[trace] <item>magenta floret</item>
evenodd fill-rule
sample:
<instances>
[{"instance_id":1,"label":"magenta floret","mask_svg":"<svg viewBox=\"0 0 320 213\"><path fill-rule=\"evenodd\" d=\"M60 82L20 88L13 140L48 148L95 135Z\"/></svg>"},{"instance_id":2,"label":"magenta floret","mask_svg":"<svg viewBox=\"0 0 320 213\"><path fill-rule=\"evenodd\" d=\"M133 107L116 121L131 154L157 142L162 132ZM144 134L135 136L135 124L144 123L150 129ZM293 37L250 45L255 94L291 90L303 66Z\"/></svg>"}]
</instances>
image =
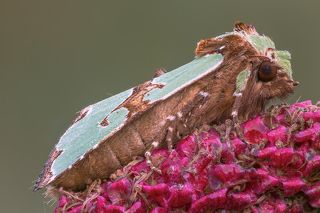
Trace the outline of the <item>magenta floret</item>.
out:
<instances>
[{"instance_id":1,"label":"magenta floret","mask_svg":"<svg viewBox=\"0 0 320 213\"><path fill-rule=\"evenodd\" d=\"M163 207L167 207L167 201L169 194L169 188L167 184L165 183L159 183L161 184L153 185L144 185L143 184L142 189L146 194L147 196L157 202L158 204L159 205Z\"/></svg>"},{"instance_id":2,"label":"magenta floret","mask_svg":"<svg viewBox=\"0 0 320 213\"><path fill-rule=\"evenodd\" d=\"M306 184L303 179L299 177L294 177L296 178L291 178L282 180L282 185L285 197L286 196L291 196L301 191L306 185Z\"/></svg>"},{"instance_id":3,"label":"magenta floret","mask_svg":"<svg viewBox=\"0 0 320 213\"><path fill-rule=\"evenodd\" d=\"M278 150L277 147L273 146L269 146L271 147L267 147L262 149L258 151L257 152L257 156L256 154L257 158L258 158L262 160L264 159L268 159L274 155L276 154L274 153Z\"/></svg>"},{"instance_id":4,"label":"magenta floret","mask_svg":"<svg viewBox=\"0 0 320 213\"><path fill-rule=\"evenodd\" d=\"M202 212L209 209L212 210L218 209L224 207L227 200L227 189L222 189L220 190L204 196L192 203L190 210L192 213Z\"/></svg>"},{"instance_id":5,"label":"magenta floret","mask_svg":"<svg viewBox=\"0 0 320 213\"><path fill-rule=\"evenodd\" d=\"M228 200L229 206L226 207L226 209L234 210L237 209L244 209L244 208L252 206L257 201L257 197L255 193L251 191L244 191L246 192L242 192L230 193L228 196Z\"/></svg>"},{"instance_id":6,"label":"magenta floret","mask_svg":"<svg viewBox=\"0 0 320 213\"><path fill-rule=\"evenodd\" d=\"M306 120L304 121L308 121L310 120L314 122L320 122L320 110L316 110L318 111L314 111L304 112L303 114L303 118Z\"/></svg>"},{"instance_id":7,"label":"magenta floret","mask_svg":"<svg viewBox=\"0 0 320 213\"><path fill-rule=\"evenodd\" d=\"M78 205L73 207L66 212L68 213L80 213L83 208L84 207L80 204Z\"/></svg>"},{"instance_id":8,"label":"magenta floret","mask_svg":"<svg viewBox=\"0 0 320 213\"><path fill-rule=\"evenodd\" d=\"M130 182L126 177L115 182L109 184L107 187L108 196L112 204L117 205L123 205L128 201L129 195L131 191L131 184Z\"/></svg>"},{"instance_id":9,"label":"magenta floret","mask_svg":"<svg viewBox=\"0 0 320 213\"><path fill-rule=\"evenodd\" d=\"M286 142L287 140L288 134L288 130L285 126L281 125L280 126L272 130L267 133L267 137L269 141L272 145L275 145L277 141Z\"/></svg>"},{"instance_id":10,"label":"magenta floret","mask_svg":"<svg viewBox=\"0 0 320 213\"><path fill-rule=\"evenodd\" d=\"M244 174L244 171L239 165L235 164L218 164L220 165L215 165L210 168L209 171L209 179L213 181L213 182L217 182L220 184L218 185L230 184L233 182L238 180L241 179Z\"/></svg>"},{"instance_id":11,"label":"magenta floret","mask_svg":"<svg viewBox=\"0 0 320 213\"><path fill-rule=\"evenodd\" d=\"M141 201L138 201L134 203L130 208L126 210L126 213L145 213L146 211L146 209L144 205Z\"/></svg>"},{"instance_id":12,"label":"magenta floret","mask_svg":"<svg viewBox=\"0 0 320 213\"><path fill-rule=\"evenodd\" d=\"M182 156L190 157L194 155L197 151L197 144L194 139L194 136L192 135L181 140L179 144L177 144L176 149L177 152Z\"/></svg>"},{"instance_id":13,"label":"magenta floret","mask_svg":"<svg viewBox=\"0 0 320 213\"><path fill-rule=\"evenodd\" d=\"M168 203L169 207L174 208L178 208L183 207L191 203L195 194L195 192L191 184L188 184L184 185L175 185L170 187L169 192L170 190L170 195L168 199Z\"/></svg>"},{"instance_id":14,"label":"magenta floret","mask_svg":"<svg viewBox=\"0 0 320 213\"><path fill-rule=\"evenodd\" d=\"M249 143L253 143L255 144L260 143L267 139L267 133L268 129L266 125L264 124L263 120L260 116L258 117L257 117L244 123L242 126L244 130L244 136L247 140Z\"/></svg>"},{"instance_id":15,"label":"magenta floret","mask_svg":"<svg viewBox=\"0 0 320 213\"><path fill-rule=\"evenodd\" d=\"M233 150L236 156L241 155L239 154L243 154L245 153L247 148L247 144L237 137L235 138L231 141L232 147L233 145Z\"/></svg>"},{"instance_id":16,"label":"magenta floret","mask_svg":"<svg viewBox=\"0 0 320 213\"><path fill-rule=\"evenodd\" d=\"M156 207L152 209L150 213L168 213L168 209L166 208L160 207Z\"/></svg>"}]
</instances>

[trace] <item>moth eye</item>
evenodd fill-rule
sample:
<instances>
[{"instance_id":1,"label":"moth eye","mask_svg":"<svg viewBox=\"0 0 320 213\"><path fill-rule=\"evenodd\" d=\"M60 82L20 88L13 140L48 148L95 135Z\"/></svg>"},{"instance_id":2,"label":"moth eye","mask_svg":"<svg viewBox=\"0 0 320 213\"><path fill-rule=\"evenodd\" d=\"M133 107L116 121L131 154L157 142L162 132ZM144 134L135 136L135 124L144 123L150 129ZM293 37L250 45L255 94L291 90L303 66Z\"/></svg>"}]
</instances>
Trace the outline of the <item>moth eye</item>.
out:
<instances>
[{"instance_id":1,"label":"moth eye","mask_svg":"<svg viewBox=\"0 0 320 213\"><path fill-rule=\"evenodd\" d=\"M279 68L279 67L272 63L267 61L264 62L263 61L259 67L258 72L258 76L259 80L264 81L262 82L267 82L272 80L276 77L277 73L277 71Z\"/></svg>"}]
</instances>

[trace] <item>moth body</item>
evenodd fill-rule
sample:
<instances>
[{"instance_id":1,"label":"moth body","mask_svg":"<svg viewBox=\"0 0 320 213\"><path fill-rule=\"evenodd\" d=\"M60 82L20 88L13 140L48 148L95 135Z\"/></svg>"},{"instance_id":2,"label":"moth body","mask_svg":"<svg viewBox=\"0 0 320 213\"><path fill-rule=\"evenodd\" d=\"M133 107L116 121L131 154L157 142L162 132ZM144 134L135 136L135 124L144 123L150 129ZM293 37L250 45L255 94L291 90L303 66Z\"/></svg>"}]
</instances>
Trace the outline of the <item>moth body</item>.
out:
<instances>
[{"instance_id":1,"label":"moth body","mask_svg":"<svg viewBox=\"0 0 320 213\"><path fill-rule=\"evenodd\" d=\"M200 41L196 49L196 60L170 72L158 71L153 79L133 88L85 108L62 137L51 154L35 186L35 190L46 186L61 187L70 190L83 190L92 180L108 178L113 172L129 163L137 156L142 156L149 149L152 144L166 145L168 141L173 143L205 124L218 123L234 115L240 119L257 114L262 111L267 101L277 97L284 97L293 92L295 83L292 79L289 56L287 52L281 52L276 50L273 43L268 37L259 35L252 26L238 23L233 32L214 38Z\"/></svg>"}]
</instances>

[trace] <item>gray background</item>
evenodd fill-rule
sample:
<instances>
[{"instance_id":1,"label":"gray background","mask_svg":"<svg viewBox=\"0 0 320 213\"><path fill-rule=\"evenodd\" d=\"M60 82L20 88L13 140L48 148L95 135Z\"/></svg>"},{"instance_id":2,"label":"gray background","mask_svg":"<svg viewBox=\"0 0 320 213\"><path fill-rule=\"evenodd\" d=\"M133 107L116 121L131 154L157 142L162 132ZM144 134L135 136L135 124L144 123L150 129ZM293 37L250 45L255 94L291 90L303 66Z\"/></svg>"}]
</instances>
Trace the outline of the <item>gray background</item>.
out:
<instances>
[{"instance_id":1,"label":"gray background","mask_svg":"<svg viewBox=\"0 0 320 213\"><path fill-rule=\"evenodd\" d=\"M199 39L215 36L231 30L235 21L239 20L254 24L260 32L271 36L279 49L288 49L293 55L294 78L302 83L290 101L295 101L299 97L316 101L319 97L319 66L320 28L319 1L209 1L188 1L184 0L164 1L137 0L133 1L87 1L77 0L31 1L2 0L0 4L0 86L1 102L0 106L1 152L0 157L1 179L0 212L50 212L53 208L46 205L41 192L33 193L31 188L50 151L60 136L69 125L75 113L83 107L133 86L151 78L156 68L163 67L169 70L192 60L194 47Z\"/></svg>"}]
</instances>

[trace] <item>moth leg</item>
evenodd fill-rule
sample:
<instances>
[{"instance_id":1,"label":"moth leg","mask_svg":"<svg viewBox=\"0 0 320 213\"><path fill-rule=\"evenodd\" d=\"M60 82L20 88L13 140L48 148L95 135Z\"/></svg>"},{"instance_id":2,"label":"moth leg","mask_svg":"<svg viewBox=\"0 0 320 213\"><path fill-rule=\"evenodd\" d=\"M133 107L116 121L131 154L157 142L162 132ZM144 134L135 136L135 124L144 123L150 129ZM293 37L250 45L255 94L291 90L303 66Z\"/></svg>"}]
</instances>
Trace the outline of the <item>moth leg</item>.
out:
<instances>
[{"instance_id":1,"label":"moth leg","mask_svg":"<svg viewBox=\"0 0 320 213\"><path fill-rule=\"evenodd\" d=\"M207 132L213 127L208 124L205 123L201 125L201 126L194 129L193 134L197 137L203 132Z\"/></svg>"},{"instance_id":2,"label":"moth leg","mask_svg":"<svg viewBox=\"0 0 320 213\"><path fill-rule=\"evenodd\" d=\"M152 142L152 143L150 147L145 153L146 161L147 165L151 168L151 170L155 171L161 174L161 170L157 168L157 167L153 165L151 157L151 152L159 146L159 142L156 141Z\"/></svg>"},{"instance_id":3,"label":"moth leg","mask_svg":"<svg viewBox=\"0 0 320 213\"><path fill-rule=\"evenodd\" d=\"M178 140L180 139L189 133L190 133L190 129L187 125L186 123L187 123L184 117L184 113L183 112L179 112L175 115L169 116L167 120L168 122L168 126L167 131L165 137L165 141L167 144L169 152L171 152L173 148L174 145L173 142Z\"/></svg>"},{"instance_id":4,"label":"moth leg","mask_svg":"<svg viewBox=\"0 0 320 213\"><path fill-rule=\"evenodd\" d=\"M226 141L230 141L230 134L232 130L232 124L233 122L229 119L228 118L225 122L225 133L224 140ZM240 124L239 126L238 123L234 123L236 130L237 132L237 128L240 128Z\"/></svg>"},{"instance_id":5,"label":"moth leg","mask_svg":"<svg viewBox=\"0 0 320 213\"><path fill-rule=\"evenodd\" d=\"M167 131L165 140L167 143L168 148L169 152L171 152L173 148L172 137L173 139L173 134L174 130L173 127L170 126Z\"/></svg>"},{"instance_id":6,"label":"moth leg","mask_svg":"<svg viewBox=\"0 0 320 213\"><path fill-rule=\"evenodd\" d=\"M197 131L200 133L203 132L207 132L208 131L212 128L209 124L205 123L206 124L202 124L198 129L197 127Z\"/></svg>"},{"instance_id":7,"label":"moth leg","mask_svg":"<svg viewBox=\"0 0 320 213\"><path fill-rule=\"evenodd\" d=\"M180 122L177 122L176 129L176 138L179 140L190 132L190 130L186 124L182 121L178 121Z\"/></svg>"},{"instance_id":8,"label":"moth leg","mask_svg":"<svg viewBox=\"0 0 320 213\"><path fill-rule=\"evenodd\" d=\"M235 128L237 135L241 137L243 136L242 133L239 119L238 118L238 114L241 102L242 94L243 93L238 93L236 96L234 104L232 109L232 113L231 114L232 118Z\"/></svg>"},{"instance_id":9,"label":"moth leg","mask_svg":"<svg viewBox=\"0 0 320 213\"><path fill-rule=\"evenodd\" d=\"M241 129L239 120L237 115L233 115L232 117L235 128L236 131L238 135L241 134Z\"/></svg>"}]
</instances>

